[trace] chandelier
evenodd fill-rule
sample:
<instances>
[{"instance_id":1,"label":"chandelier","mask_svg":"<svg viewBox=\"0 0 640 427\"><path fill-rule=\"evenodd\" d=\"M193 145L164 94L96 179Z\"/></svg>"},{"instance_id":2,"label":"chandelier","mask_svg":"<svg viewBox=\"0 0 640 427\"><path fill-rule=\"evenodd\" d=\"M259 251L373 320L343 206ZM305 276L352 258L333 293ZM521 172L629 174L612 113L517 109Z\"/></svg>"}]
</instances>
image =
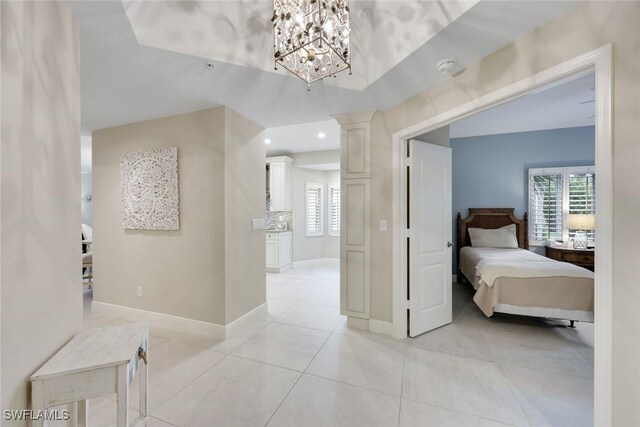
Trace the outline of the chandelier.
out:
<instances>
[{"instance_id":1,"label":"chandelier","mask_svg":"<svg viewBox=\"0 0 640 427\"><path fill-rule=\"evenodd\" d=\"M348 0L274 0L274 13L272 19L274 34L274 66L275 70L280 65L307 83L308 87L315 81L329 77L347 69L351 72L349 40L350 28Z\"/></svg>"}]
</instances>

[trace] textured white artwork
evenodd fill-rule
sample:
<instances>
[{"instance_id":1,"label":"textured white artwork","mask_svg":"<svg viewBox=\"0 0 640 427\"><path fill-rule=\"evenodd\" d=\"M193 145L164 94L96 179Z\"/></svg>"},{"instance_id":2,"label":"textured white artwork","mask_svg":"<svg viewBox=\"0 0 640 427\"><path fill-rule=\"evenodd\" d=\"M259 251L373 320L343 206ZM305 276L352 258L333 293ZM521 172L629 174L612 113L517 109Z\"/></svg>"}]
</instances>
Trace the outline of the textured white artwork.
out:
<instances>
[{"instance_id":1,"label":"textured white artwork","mask_svg":"<svg viewBox=\"0 0 640 427\"><path fill-rule=\"evenodd\" d=\"M120 162L121 178L122 226L126 229L163 230L179 230L179 202L177 160L177 147L169 147L123 154Z\"/></svg>"}]
</instances>

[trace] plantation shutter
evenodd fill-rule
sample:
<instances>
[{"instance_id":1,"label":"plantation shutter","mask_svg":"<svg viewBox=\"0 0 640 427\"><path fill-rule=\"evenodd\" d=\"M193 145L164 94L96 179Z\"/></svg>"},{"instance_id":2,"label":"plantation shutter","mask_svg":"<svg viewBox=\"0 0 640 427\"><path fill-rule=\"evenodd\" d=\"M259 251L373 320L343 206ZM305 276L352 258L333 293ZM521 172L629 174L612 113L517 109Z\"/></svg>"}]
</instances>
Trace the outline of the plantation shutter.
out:
<instances>
[{"instance_id":1,"label":"plantation shutter","mask_svg":"<svg viewBox=\"0 0 640 427\"><path fill-rule=\"evenodd\" d=\"M329 187L329 235L334 236L340 236L340 184L331 184Z\"/></svg>"},{"instance_id":2,"label":"plantation shutter","mask_svg":"<svg viewBox=\"0 0 640 427\"><path fill-rule=\"evenodd\" d=\"M310 236L310 237L323 235L322 218L322 186L317 184L307 184L306 189L306 236Z\"/></svg>"},{"instance_id":3,"label":"plantation shutter","mask_svg":"<svg viewBox=\"0 0 640 427\"><path fill-rule=\"evenodd\" d=\"M595 214L595 174L591 173L569 173L569 214ZM595 240L595 231L591 230L586 231L588 240ZM569 235L572 239L576 230L569 230Z\"/></svg>"},{"instance_id":4,"label":"plantation shutter","mask_svg":"<svg viewBox=\"0 0 640 427\"><path fill-rule=\"evenodd\" d=\"M535 174L530 177L530 210L529 217L531 234L530 239L539 242L543 242L547 240L560 240L563 236L563 174Z\"/></svg>"}]
</instances>

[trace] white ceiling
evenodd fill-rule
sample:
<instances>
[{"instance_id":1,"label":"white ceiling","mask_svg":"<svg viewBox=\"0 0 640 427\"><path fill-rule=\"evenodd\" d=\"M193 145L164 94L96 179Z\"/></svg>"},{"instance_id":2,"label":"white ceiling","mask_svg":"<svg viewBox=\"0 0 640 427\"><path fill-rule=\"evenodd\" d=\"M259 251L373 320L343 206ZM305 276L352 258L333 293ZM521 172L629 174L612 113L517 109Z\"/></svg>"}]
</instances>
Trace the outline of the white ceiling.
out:
<instances>
[{"instance_id":1,"label":"white ceiling","mask_svg":"<svg viewBox=\"0 0 640 427\"><path fill-rule=\"evenodd\" d=\"M587 75L562 84L543 89L537 92L514 100L450 124L450 138L454 138L519 132L595 125L595 104L591 101L595 100L595 75L591 73Z\"/></svg>"},{"instance_id":2,"label":"white ceiling","mask_svg":"<svg viewBox=\"0 0 640 427\"><path fill-rule=\"evenodd\" d=\"M328 120L287 126L267 128L265 131L265 139L269 139L272 142L266 146L267 152L267 156L275 156L285 154L291 154L305 152L336 150L340 148L340 127L336 121L332 119ZM320 132L325 134L324 138L317 137Z\"/></svg>"},{"instance_id":3,"label":"white ceiling","mask_svg":"<svg viewBox=\"0 0 640 427\"><path fill-rule=\"evenodd\" d=\"M273 13L273 3L269 1L243 1L155 2L132 0L123 0L125 10L139 43L149 46L258 69L274 73L272 27L270 20ZM350 17L352 25L351 42L353 76L329 79L327 83L353 90L363 90L472 7L478 0L419 1L415 0L395 1L366 1L352 0ZM286 75L286 71L281 69L280 74Z\"/></svg>"},{"instance_id":4,"label":"white ceiling","mask_svg":"<svg viewBox=\"0 0 640 427\"><path fill-rule=\"evenodd\" d=\"M455 19L456 13L445 19L450 7L437 2L392 0L379 2L380 6L356 0L352 5L353 20L362 22L354 34L370 31L377 44L358 54L363 58L390 55L393 59L376 60L373 67L354 71L367 76L368 87L361 92L318 82L307 93L305 83L295 77L263 70L257 64L272 58L272 48L262 46L260 41L247 43L246 34L236 32L248 26L260 40L270 40L270 26L260 27L269 21L271 13L264 4L272 5L268 0L249 0L241 2L223 2L224 14L206 15L205 11L219 2L193 1L164 2L180 8L182 14L198 15L196 22L225 27L226 36L214 39L197 27L186 30L181 19L173 33L165 33L163 37L179 39L183 51L196 52L193 43L203 46L225 44L225 52L247 52L254 57L255 64L248 66L234 64L229 57L207 58L139 44L122 3L118 1L67 1L81 25L82 109L82 129L85 136L92 130L222 105L226 105L265 127L327 120L332 114L390 108L446 78L436 70L435 63L446 57L456 58L462 66L472 63L576 6L576 1L486 1L458 6L467 10ZM153 14L145 12L142 28L159 27ZM203 65L208 62L215 66L208 72ZM344 73L337 80L352 78ZM442 8L438 13L431 9L437 6ZM143 7L127 3L129 8ZM262 9L269 11L263 18ZM421 39L429 39L420 46Z\"/></svg>"}]
</instances>

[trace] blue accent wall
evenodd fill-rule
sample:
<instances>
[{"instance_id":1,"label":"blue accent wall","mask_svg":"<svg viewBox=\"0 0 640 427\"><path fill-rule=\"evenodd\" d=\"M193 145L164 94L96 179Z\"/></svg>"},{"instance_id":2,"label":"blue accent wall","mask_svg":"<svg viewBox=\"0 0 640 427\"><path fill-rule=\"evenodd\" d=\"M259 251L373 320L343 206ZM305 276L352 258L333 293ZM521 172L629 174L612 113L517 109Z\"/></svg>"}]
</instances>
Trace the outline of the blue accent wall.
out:
<instances>
[{"instance_id":1,"label":"blue accent wall","mask_svg":"<svg viewBox=\"0 0 640 427\"><path fill-rule=\"evenodd\" d=\"M594 165L595 159L595 126L559 129L450 139L450 146L452 150L453 222L454 232L452 236L456 236L456 216L459 211L463 217L467 217L469 208L485 208L514 207L516 216L521 217L528 208L528 168L576 166ZM457 264L457 249L454 253L454 269Z\"/></svg>"}]
</instances>

